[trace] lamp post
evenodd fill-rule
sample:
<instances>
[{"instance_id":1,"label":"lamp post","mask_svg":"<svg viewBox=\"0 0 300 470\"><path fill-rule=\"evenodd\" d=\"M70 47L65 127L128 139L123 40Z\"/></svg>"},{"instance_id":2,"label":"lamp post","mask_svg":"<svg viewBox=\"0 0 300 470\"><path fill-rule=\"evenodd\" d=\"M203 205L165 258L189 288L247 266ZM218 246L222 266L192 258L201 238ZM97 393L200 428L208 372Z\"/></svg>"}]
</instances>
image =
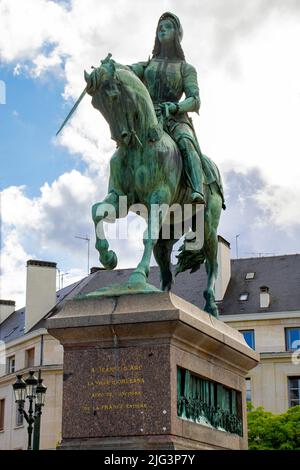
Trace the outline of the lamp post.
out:
<instances>
[{"instance_id":1,"label":"lamp post","mask_svg":"<svg viewBox=\"0 0 300 470\"><path fill-rule=\"evenodd\" d=\"M45 402L45 396L47 388L42 384L43 380L41 377L41 370L39 370L39 378L37 379L34 375L34 371L29 371L29 375L25 381L22 379L22 375L17 375L17 379L13 386L15 397L15 401L17 404L19 413L23 415L28 425L28 445L27 450L39 450L40 426L40 420L42 412L42 408ZM24 410L26 397L29 401L28 413ZM34 429L33 446L32 443L32 435ZM35 402L35 408L33 408L34 400Z\"/></svg>"},{"instance_id":2,"label":"lamp post","mask_svg":"<svg viewBox=\"0 0 300 470\"><path fill-rule=\"evenodd\" d=\"M34 431L33 442L33 449L35 450L39 450L40 442L40 424L42 412L42 407L44 406L45 402L45 397L47 388L45 387L43 383L42 384L43 380L41 377L41 370L39 370L38 380L38 384L36 390L35 413Z\"/></svg>"}]
</instances>

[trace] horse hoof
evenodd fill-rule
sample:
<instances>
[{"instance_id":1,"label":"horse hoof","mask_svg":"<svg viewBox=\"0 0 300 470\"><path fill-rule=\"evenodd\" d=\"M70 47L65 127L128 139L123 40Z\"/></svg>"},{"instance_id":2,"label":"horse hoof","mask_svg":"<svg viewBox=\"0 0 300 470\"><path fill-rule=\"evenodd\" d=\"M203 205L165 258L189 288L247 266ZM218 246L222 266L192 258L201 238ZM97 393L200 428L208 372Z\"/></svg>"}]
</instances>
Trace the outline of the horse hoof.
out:
<instances>
[{"instance_id":1,"label":"horse hoof","mask_svg":"<svg viewBox=\"0 0 300 470\"><path fill-rule=\"evenodd\" d=\"M207 305L204 307L204 311L210 315L216 318L220 317L219 316L219 314L217 306L212 307L211 305Z\"/></svg>"},{"instance_id":2,"label":"horse hoof","mask_svg":"<svg viewBox=\"0 0 300 470\"><path fill-rule=\"evenodd\" d=\"M160 288L163 291L170 291L172 287L174 280L173 282L173 277L169 277L169 279L164 279L161 281Z\"/></svg>"},{"instance_id":3,"label":"horse hoof","mask_svg":"<svg viewBox=\"0 0 300 470\"><path fill-rule=\"evenodd\" d=\"M116 255L114 251L110 250L106 255L102 256L99 257L100 261L107 270L113 270L117 265L118 260Z\"/></svg>"},{"instance_id":4,"label":"horse hoof","mask_svg":"<svg viewBox=\"0 0 300 470\"><path fill-rule=\"evenodd\" d=\"M167 292L171 291L172 285L172 283L167 283L169 284L161 284L161 290L165 292Z\"/></svg>"}]
</instances>

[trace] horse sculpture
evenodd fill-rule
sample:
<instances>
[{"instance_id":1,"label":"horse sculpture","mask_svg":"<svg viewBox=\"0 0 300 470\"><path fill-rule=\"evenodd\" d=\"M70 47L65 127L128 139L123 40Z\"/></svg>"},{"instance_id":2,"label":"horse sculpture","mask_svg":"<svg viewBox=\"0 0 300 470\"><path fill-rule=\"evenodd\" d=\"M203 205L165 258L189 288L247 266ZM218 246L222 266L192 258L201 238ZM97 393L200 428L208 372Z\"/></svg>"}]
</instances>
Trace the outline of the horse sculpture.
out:
<instances>
[{"instance_id":1,"label":"horse sculpture","mask_svg":"<svg viewBox=\"0 0 300 470\"><path fill-rule=\"evenodd\" d=\"M140 204L147 209L146 215L140 214L147 221L147 228L143 237L144 249L140 262L129 278L129 284L146 285L150 267L152 251L160 269L161 290L170 290L173 280L170 257L174 243L178 241L174 229L174 223L167 209L153 213L151 207L156 206L168 208L177 203L181 207L189 203L191 191L184 183L182 159L177 145L163 129L158 121L150 95L141 80L128 67L115 63L109 56L97 70L99 81L97 89L89 90L89 74L85 71L85 79L87 83L87 91L92 97L92 105L100 111L110 126L111 135L117 144L117 149L111 159L108 193L102 202L94 204L92 208L92 215L96 230L96 245L100 261L106 269L114 269L117 264L117 257L114 251L110 250L103 228L103 222L113 222L116 218L123 217L127 214L120 213L119 204L121 197L127 196L127 211L133 204ZM214 290L217 273L217 230L223 203L222 195L219 189L222 185L219 173L215 165L207 157L216 175L216 181L209 185L205 183L204 234L203 246L195 250L187 247L186 242L182 245L178 258L177 273L190 269L193 273L204 261L207 273L207 286L204 292L206 302L204 310L214 316L218 317L218 310L215 301ZM169 223L170 235L167 239L162 236L164 224ZM197 207L193 206L192 229L198 230L194 223Z\"/></svg>"}]
</instances>

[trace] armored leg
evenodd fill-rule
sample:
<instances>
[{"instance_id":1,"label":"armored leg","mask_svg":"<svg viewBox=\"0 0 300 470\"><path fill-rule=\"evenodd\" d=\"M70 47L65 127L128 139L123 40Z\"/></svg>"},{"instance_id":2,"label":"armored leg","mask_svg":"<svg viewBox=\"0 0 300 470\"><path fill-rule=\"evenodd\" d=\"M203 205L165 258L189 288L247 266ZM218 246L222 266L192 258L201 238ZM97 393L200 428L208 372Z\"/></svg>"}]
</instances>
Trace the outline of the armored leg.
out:
<instances>
[{"instance_id":1,"label":"armored leg","mask_svg":"<svg viewBox=\"0 0 300 470\"><path fill-rule=\"evenodd\" d=\"M193 191L192 196L192 202L200 203L204 204L203 181L203 173L201 161L199 156L191 140L183 137L179 140L178 144L182 155L184 168L187 184Z\"/></svg>"}]
</instances>

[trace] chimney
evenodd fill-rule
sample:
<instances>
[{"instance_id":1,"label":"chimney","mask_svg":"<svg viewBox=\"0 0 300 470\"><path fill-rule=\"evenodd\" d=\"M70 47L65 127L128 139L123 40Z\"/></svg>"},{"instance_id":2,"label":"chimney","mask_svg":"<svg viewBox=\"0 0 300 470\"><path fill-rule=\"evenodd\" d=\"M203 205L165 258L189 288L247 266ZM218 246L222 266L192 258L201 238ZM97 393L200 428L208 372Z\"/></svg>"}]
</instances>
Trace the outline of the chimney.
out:
<instances>
[{"instance_id":1,"label":"chimney","mask_svg":"<svg viewBox=\"0 0 300 470\"><path fill-rule=\"evenodd\" d=\"M42 319L45 315L56 303L56 263L36 260L28 260L27 265L26 300L25 327L25 333L29 331L38 321Z\"/></svg>"},{"instance_id":2,"label":"chimney","mask_svg":"<svg viewBox=\"0 0 300 470\"><path fill-rule=\"evenodd\" d=\"M270 300L269 287L265 286L261 286L260 289L260 308L268 308L270 304Z\"/></svg>"},{"instance_id":3,"label":"chimney","mask_svg":"<svg viewBox=\"0 0 300 470\"><path fill-rule=\"evenodd\" d=\"M15 301L9 300L1 300L0 298L0 324L2 324L15 310Z\"/></svg>"},{"instance_id":4,"label":"chimney","mask_svg":"<svg viewBox=\"0 0 300 470\"><path fill-rule=\"evenodd\" d=\"M231 274L231 270L230 247L230 243L226 241L222 236L218 236L218 253L217 257L218 265L218 275L216 280L215 289L215 298L217 302L223 300L224 296L230 280Z\"/></svg>"},{"instance_id":5,"label":"chimney","mask_svg":"<svg viewBox=\"0 0 300 470\"><path fill-rule=\"evenodd\" d=\"M99 271L102 271L107 269L103 267L91 267L90 272L90 274L93 274Z\"/></svg>"}]
</instances>

